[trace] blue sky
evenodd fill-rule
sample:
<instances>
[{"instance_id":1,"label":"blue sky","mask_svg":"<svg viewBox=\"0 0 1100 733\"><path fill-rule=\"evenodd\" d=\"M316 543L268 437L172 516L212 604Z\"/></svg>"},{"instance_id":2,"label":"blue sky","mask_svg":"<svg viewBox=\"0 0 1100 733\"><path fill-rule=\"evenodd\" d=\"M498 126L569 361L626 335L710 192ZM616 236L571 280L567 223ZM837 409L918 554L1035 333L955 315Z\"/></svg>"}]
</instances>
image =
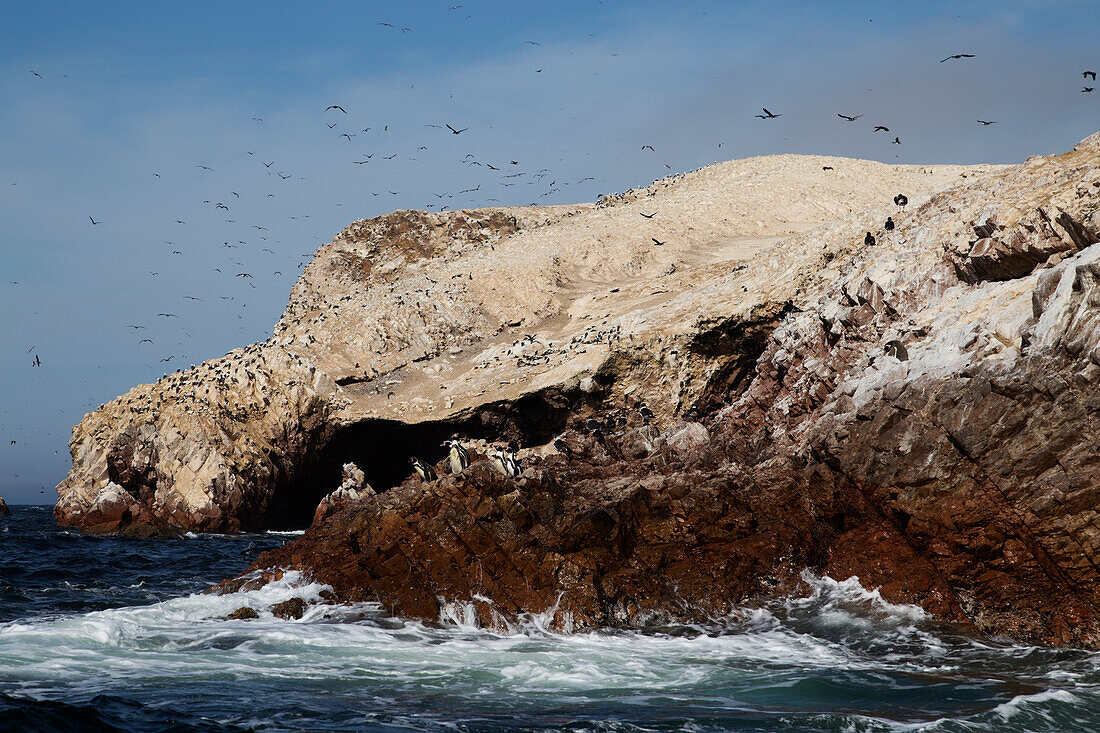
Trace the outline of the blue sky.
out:
<instances>
[{"instance_id":1,"label":"blue sky","mask_svg":"<svg viewBox=\"0 0 1100 733\"><path fill-rule=\"evenodd\" d=\"M0 29L0 381L0 495L12 502L52 502L52 488L67 472L69 430L85 413L134 385L269 336L302 264L348 222L399 208L576 202L719 160L784 152L833 154L909 163L1017 162L1034 153L1058 153L1100 128L1100 94L1082 94L1082 69L1100 70L1100 17L1093 2L853 3L558 2L537 4L451 0L447 2L358 3L7 3ZM784 116L767 122L752 117L764 106ZM972 52L977 58L939 63L940 57ZM436 126L447 123L469 130L458 136ZM876 123L891 127L891 136L870 133ZM836 113L866 115L850 125Z\"/></svg>"}]
</instances>

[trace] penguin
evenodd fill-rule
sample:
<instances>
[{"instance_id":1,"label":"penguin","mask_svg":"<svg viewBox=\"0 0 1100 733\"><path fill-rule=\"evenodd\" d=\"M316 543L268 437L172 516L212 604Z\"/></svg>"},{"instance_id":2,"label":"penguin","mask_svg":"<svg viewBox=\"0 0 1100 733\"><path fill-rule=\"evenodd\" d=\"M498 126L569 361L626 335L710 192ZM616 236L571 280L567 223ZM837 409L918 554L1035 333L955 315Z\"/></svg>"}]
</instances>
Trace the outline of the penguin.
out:
<instances>
[{"instance_id":1,"label":"penguin","mask_svg":"<svg viewBox=\"0 0 1100 733\"><path fill-rule=\"evenodd\" d=\"M876 240L869 230L866 234L864 241L864 244L868 246L873 246L876 244Z\"/></svg>"},{"instance_id":2,"label":"penguin","mask_svg":"<svg viewBox=\"0 0 1100 733\"><path fill-rule=\"evenodd\" d=\"M888 356L894 357L900 361L908 361L908 354L906 348L900 341L895 339L886 343L884 347L884 353Z\"/></svg>"},{"instance_id":3,"label":"penguin","mask_svg":"<svg viewBox=\"0 0 1100 733\"><path fill-rule=\"evenodd\" d=\"M486 452L495 470L502 475L509 477L517 477L522 472L516 459L513 455L506 450L502 450L491 448Z\"/></svg>"},{"instance_id":4,"label":"penguin","mask_svg":"<svg viewBox=\"0 0 1100 733\"><path fill-rule=\"evenodd\" d=\"M887 231L891 231L895 229L895 224L892 219L892 217L888 217L884 225L884 229Z\"/></svg>"},{"instance_id":5,"label":"penguin","mask_svg":"<svg viewBox=\"0 0 1100 733\"><path fill-rule=\"evenodd\" d=\"M649 408L647 404L643 403L639 408L639 412L642 418L644 425L648 425L655 416L651 409Z\"/></svg>"},{"instance_id":6,"label":"penguin","mask_svg":"<svg viewBox=\"0 0 1100 733\"><path fill-rule=\"evenodd\" d=\"M600 432L601 424L599 421L594 418L587 418L585 425L586 433L591 434L595 434Z\"/></svg>"},{"instance_id":7,"label":"penguin","mask_svg":"<svg viewBox=\"0 0 1100 733\"><path fill-rule=\"evenodd\" d=\"M508 467L506 464L503 452L493 448L489 448L486 453L487 456L490 460L491 464L496 471L502 475L507 476L509 475Z\"/></svg>"},{"instance_id":8,"label":"penguin","mask_svg":"<svg viewBox=\"0 0 1100 733\"><path fill-rule=\"evenodd\" d=\"M502 461L506 470L508 475L512 477L519 477L522 472L519 462L511 448L505 451L501 451L502 455Z\"/></svg>"},{"instance_id":9,"label":"penguin","mask_svg":"<svg viewBox=\"0 0 1100 733\"><path fill-rule=\"evenodd\" d=\"M908 197L900 193L895 196L893 200L895 204L903 208L907 205L908 201Z\"/></svg>"},{"instance_id":10,"label":"penguin","mask_svg":"<svg viewBox=\"0 0 1100 733\"><path fill-rule=\"evenodd\" d=\"M451 473L457 475L461 474L470 464L470 459L468 451L461 445L457 439L452 438L441 445L450 449L447 460L447 465Z\"/></svg>"},{"instance_id":11,"label":"penguin","mask_svg":"<svg viewBox=\"0 0 1100 733\"><path fill-rule=\"evenodd\" d=\"M414 470L420 477L424 481L434 481L437 479L437 475L432 466L415 457L410 457L410 463Z\"/></svg>"}]
</instances>

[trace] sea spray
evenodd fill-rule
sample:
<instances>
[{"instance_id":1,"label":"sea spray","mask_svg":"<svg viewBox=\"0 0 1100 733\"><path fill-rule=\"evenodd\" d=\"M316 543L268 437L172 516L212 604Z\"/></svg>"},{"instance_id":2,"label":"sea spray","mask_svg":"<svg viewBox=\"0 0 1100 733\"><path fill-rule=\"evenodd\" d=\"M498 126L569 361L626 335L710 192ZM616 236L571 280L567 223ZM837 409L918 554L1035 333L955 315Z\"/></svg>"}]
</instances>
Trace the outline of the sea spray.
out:
<instances>
[{"instance_id":1,"label":"sea spray","mask_svg":"<svg viewBox=\"0 0 1100 733\"><path fill-rule=\"evenodd\" d=\"M520 730L981 731L1088 730L1100 728L1100 658L1088 651L1040 648L981 638L939 623L914 607L889 603L854 579L839 580L806 574L804 592L701 624L656 623L644 629L563 633L562 603L506 625L478 628L473 604L495 604L485 595L449 607L435 624L391 617L376 603L310 605L300 621L273 617L270 605L295 597L324 602L327 587L294 570L257 588L220 595L203 593L214 579L238 573L248 560L237 553L254 539L208 537L152 543L56 536L44 515L40 524L18 530L25 545L6 544L20 564L20 577L50 579L53 605L23 605L23 614L0 625L0 720L64 720L69 728L124 726L202 730ZM66 612L64 604L88 598L91 575L103 600L118 592L124 601L108 608ZM213 556L225 559L192 576L186 593L161 596L175 585L168 568L195 568ZM72 569L55 563L33 533L45 533L58 548L72 542ZM121 562L97 568L75 565L92 550ZM259 619L227 621L224 617L242 605L256 609ZM134 604L135 593L153 596Z\"/></svg>"}]
</instances>

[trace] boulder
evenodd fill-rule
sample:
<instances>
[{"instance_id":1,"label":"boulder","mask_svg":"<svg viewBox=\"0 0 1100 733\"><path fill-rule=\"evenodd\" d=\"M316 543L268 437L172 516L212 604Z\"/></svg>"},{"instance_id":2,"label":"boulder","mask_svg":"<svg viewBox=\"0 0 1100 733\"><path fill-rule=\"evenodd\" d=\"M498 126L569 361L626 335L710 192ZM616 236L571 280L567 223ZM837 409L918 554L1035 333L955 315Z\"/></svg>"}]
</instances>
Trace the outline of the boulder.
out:
<instances>
[{"instance_id":1,"label":"boulder","mask_svg":"<svg viewBox=\"0 0 1100 733\"><path fill-rule=\"evenodd\" d=\"M296 620L301 619L308 605L306 601L299 597L295 597L273 605L269 609L276 617L288 620Z\"/></svg>"},{"instance_id":2,"label":"boulder","mask_svg":"<svg viewBox=\"0 0 1100 733\"><path fill-rule=\"evenodd\" d=\"M237 609L226 617L227 620L249 620L259 618L259 614L253 608L246 606Z\"/></svg>"}]
</instances>

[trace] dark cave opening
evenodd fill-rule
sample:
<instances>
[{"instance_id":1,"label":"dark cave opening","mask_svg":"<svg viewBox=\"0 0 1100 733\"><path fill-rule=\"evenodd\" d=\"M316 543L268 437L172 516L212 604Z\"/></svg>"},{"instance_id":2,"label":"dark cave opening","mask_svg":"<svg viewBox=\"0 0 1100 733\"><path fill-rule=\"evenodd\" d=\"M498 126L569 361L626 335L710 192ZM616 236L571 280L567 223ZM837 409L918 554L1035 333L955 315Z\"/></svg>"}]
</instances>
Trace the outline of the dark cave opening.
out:
<instances>
[{"instance_id":1,"label":"dark cave opening","mask_svg":"<svg viewBox=\"0 0 1100 733\"><path fill-rule=\"evenodd\" d=\"M572 420L598 406L601 401L600 395L552 388L527 395L517 400L505 400L483 405L445 420L410 423L387 419L370 419L339 429L311 459L290 494L301 498L303 516L307 525L318 500L340 485L343 464L352 461L363 471L367 481L376 491L381 492L399 484L412 474L409 460L412 455L435 465L448 453L441 443L456 434L464 438L494 441L516 441L523 447L546 444L563 431ZM306 512L304 505L311 502Z\"/></svg>"}]
</instances>

